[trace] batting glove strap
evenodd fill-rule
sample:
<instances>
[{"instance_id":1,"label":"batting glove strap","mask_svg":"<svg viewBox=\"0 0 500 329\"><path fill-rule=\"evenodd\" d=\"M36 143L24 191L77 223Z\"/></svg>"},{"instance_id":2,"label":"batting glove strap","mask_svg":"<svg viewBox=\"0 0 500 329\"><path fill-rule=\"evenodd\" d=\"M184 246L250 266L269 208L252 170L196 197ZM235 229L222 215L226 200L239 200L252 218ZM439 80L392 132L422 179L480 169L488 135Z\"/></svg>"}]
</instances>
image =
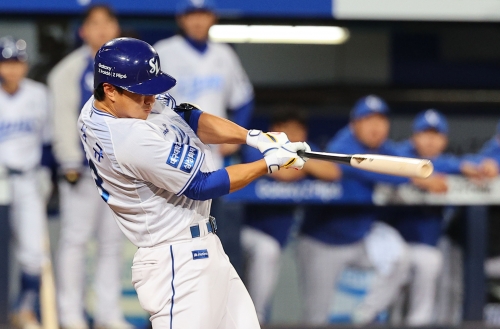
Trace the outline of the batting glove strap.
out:
<instances>
[{"instance_id":1,"label":"batting glove strap","mask_svg":"<svg viewBox=\"0 0 500 329\"><path fill-rule=\"evenodd\" d=\"M248 131L246 140L246 144L252 147L257 148L258 148L258 143L260 136L264 133L260 130L257 130L253 129Z\"/></svg>"},{"instance_id":2,"label":"batting glove strap","mask_svg":"<svg viewBox=\"0 0 500 329\"><path fill-rule=\"evenodd\" d=\"M285 133L271 132L263 132L259 130L249 130L246 141L247 145L256 148L265 156L269 152L278 150L280 146L290 142L289 141L287 136Z\"/></svg>"},{"instance_id":3,"label":"batting glove strap","mask_svg":"<svg viewBox=\"0 0 500 329\"><path fill-rule=\"evenodd\" d=\"M268 173L272 173L275 172L281 168L293 168L298 170L302 169L305 163L309 159L303 158L297 155L297 151L301 150L307 152L311 150L308 144L304 142L291 143L289 142L278 149L274 151L270 151L264 158L266 162L268 169Z\"/></svg>"}]
</instances>

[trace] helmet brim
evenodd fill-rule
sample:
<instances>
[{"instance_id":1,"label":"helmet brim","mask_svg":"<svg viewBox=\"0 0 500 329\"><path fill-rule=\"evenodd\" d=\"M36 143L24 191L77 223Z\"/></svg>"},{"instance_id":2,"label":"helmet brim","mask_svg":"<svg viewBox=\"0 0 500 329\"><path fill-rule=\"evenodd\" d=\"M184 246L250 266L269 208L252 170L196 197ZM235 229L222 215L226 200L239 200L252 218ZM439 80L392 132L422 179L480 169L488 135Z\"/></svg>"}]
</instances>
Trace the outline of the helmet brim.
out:
<instances>
[{"instance_id":1,"label":"helmet brim","mask_svg":"<svg viewBox=\"0 0 500 329\"><path fill-rule=\"evenodd\" d=\"M137 94L144 95L155 95L164 93L172 88L176 85L176 79L165 73L160 71L158 75L151 79L135 85L129 86L123 86L122 88L126 90Z\"/></svg>"}]
</instances>

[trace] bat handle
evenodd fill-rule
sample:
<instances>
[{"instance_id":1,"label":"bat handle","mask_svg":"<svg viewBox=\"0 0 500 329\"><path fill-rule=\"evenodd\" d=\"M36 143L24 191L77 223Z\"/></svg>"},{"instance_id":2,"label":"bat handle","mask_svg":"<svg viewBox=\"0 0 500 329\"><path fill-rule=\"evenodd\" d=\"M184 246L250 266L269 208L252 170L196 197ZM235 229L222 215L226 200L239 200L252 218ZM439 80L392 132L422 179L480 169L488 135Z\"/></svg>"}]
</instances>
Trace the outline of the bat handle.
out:
<instances>
[{"instance_id":1,"label":"bat handle","mask_svg":"<svg viewBox=\"0 0 500 329\"><path fill-rule=\"evenodd\" d=\"M298 156L302 157L306 157L307 154L308 153L302 150L299 150L296 152Z\"/></svg>"}]
</instances>

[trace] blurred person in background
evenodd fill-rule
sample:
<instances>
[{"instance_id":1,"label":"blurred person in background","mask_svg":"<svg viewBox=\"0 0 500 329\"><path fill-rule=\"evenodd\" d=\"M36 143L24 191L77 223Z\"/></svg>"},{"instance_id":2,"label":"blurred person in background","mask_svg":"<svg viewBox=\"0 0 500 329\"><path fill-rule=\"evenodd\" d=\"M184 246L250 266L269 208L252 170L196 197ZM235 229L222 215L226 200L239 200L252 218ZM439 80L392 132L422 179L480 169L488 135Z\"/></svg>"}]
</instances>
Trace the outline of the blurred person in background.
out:
<instances>
[{"instance_id":1,"label":"blurred person in background","mask_svg":"<svg viewBox=\"0 0 500 329\"><path fill-rule=\"evenodd\" d=\"M480 150L477 155L483 157L492 158L498 165L500 162L500 121L499 121L496 128L496 133L484 144ZM495 236L491 235L489 237L493 240L490 253L496 254L496 256L489 258L485 263L485 270L486 274L489 278L493 278L497 279L500 278L500 257L498 254L497 249L495 245L498 245L498 242L494 241ZM498 218L496 215L499 207L496 207L492 209L492 213L491 220L494 222L490 222L491 227L490 229L494 228Z\"/></svg>"},{"instance_id":2,"label":"blurred person in background","mask_svg":"<svg viewBox=\"0 0 500 329\"><path fill-rule=\"evenodd\" d=\"M385 309L393 302L406 278L408 273L409 264L406 244L395 229L379 221L378 208L371 206L373 189L378 182L385 182L394 184L409 183L411 179L380 174L359 170L353 167L341 165L342 175L342 185L356 192L360 202L366 202L367 205L345 206L319 206L307 214L299 235L298 253L299 269L303 295L304 311L303 321L308 324L324 324L328 322L330 305L333 298L336 284L345 268L353 266L375 270L375 279L363 301L356 307L351 319L352 323L365 324L375 321L378 314ZM388 119L389 107L383 100L376 96L370 95L357 101L351 112L349 125L339 131L326 147L327 152L352 154L367 153L395 155L391 143L387 140L390 124ZM412 182L423 188L438 191L442 189L443 181L435 179L413 179Z\"/></svg>"},{"instance_id":3,"label":"blurred person in background","mask_svg":"<svg viewBox=\"0 0 500 329\"><path fill-rule=\"evenodd\" d=\"M245 210L245 220L241 237L244 254L246 258L246 284L255 306L260 323L268 322L268 312L278 277L282 250L285 248L294 229L298 224L296 219L297 205L246 205ZM309 160L301 171L291 170L282 170L269 175L268 179L284 182L293 182L308 178L315 178L327 181L334 181L339 179L341 175L339 167L332 163L316 160ZM294 109L282 109L273 113L269 131L277 131L284 132L292 142L299 141L307 141L307 120L304 114ZM259 151L245 146L242 150L242 162L252 162L264 158ZM308 141L314 151L319 149Z\"/></svg>"},{"instance_id":4,"label":"blurred person in background","mask_svg":"<svg viewBox=\"0 0 500 329\"><path fill-rule=\"evenodd\" d=\"M121 292L121 272L123 237L108 207L95 192L95 184L86 160L76 124L81 108L93 93L94 71L94 58L97 51L104 43L119 36L120 29L117 17L110 7L103 5L96 5L88 8L84 15L79 34L85 43L58 63L49 74L48 83L54 99L54 152L64 179L59 184L60 196L61 228L57 268L58 299L60 323L63 328L72 329L88 329L85 313L85 292L87 244L95 234L98 244L95 279L96 306L94 312L94 328L126 329L131 326L125 322L120 306Z\"/></svg>"},{"instance_id":5,"label":"blurred person in background","mask_svg":"<svg viewBox=\"0 0 500 329\"><path fill-rule=\"evenodd\" d=\"M39 294L42 266L47 257L44 245L47 228L47 220L44 196L40 188L40 165L48 159L46 155L50 148L51 126L49 95L47 88L42 84L26 78L29 69L27 61L26 42L21 39L17 40L12 37L2 37L0 41L0 165L8 171L11 197L11 225L15 240L17 259L20 265L21 279L20 292L15 305L11 323L18 329L36 329L41 327L36 315L39 303ZM45 168L45 185L50 184L49 168Z\"/></svg>"},{"instance_id":6,"label":"blurred person in background","mask_svg":"<svg viewBox=\"0 0 500 329\"><path fill-rule=\"evenodd\" d=\"M407 325L416 326L430 325L434 323L433 315L435 306L437 284L443 262L443 256L437 245L443 231L443 210L441 206L422 206L412 207L406 206L397 208L392 223L408 244L410 266L408 306L405 321ZM443 153L448 144L448 122L443 114L433 109L429 109L418 114L413 123L413 133L410 139L399 144L396 148L397 155L408 157L423 158L430 159L434 166L434 176L439 176L446 180L446 174L462 174L473 179L485 177L491 178L497 175L498 171L496 163L491 159L483 159L477 164L450 154Z\"/></svg>"},{"instance_id":7,"label":"blurred person in background","mask_svg":"<svg viewBox=\"0 0 500 329\"><path fill-rule=\"evenodd\" d=\"M180 103L189 102L196 104L205 112L229 119L243 127L247 127L252 114L254 101L253 88L234 50L228 44L214 43L209 40L209 30L217 21L215 3L211 0L180 0L177 4L176 15L177 23L180 29L180 34L157 42L154 47L158 52L163 69L177 79L177 85L168 92ZM218 234L233 266L239 271L241 270L241 258L240 235L242 217L229 214L227 206L221 198L212 201L212 215L217 218L219 229ZM232 155L239 149L238 145L223 144L213 146L214 161L217 168L222 168L224 164L224 157Z\"/></svg>"}]
</instances>

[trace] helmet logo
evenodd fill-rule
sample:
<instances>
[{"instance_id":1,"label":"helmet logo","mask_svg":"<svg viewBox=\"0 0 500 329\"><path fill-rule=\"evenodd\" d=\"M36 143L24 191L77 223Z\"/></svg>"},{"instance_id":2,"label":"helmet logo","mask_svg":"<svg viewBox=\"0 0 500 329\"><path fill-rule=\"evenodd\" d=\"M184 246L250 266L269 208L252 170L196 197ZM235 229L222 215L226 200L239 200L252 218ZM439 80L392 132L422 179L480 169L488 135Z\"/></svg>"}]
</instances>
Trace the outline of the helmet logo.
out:
<instances>
[{"instance_id":1,"label":"helmet logo","mask_svg":"<svg viewBox=\"0 0 500 329\"><path fill-rule=\"evenodd\" d=\"M148 71L151 73L158 75L159 71L159 64L157 60L154 57L149 60L149 66L152 68Z\"/></svg>"}]
</instances>

